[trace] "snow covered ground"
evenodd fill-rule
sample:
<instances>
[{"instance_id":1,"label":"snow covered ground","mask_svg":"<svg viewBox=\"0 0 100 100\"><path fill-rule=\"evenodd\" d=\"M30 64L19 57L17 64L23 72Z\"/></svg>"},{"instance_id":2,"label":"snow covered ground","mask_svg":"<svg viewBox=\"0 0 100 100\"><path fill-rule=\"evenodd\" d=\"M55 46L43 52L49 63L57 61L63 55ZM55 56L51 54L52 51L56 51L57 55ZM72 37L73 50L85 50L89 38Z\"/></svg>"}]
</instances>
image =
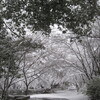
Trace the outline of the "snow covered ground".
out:
<instances>
[{"instance_id":1,"label":"snow covered ground","mask_svg":"<svg viewBox=\"0 0 100 100\"><path fill-rule=\"evenodd\" d=\"M56 93L46 94L36 94L29 96L32 98L61 98L71 100L88 100L88 97L83 94L79 93L78 94L75 90L73 91L63 90L65 91L57 91Z\"/></svg>"}]
</instances>

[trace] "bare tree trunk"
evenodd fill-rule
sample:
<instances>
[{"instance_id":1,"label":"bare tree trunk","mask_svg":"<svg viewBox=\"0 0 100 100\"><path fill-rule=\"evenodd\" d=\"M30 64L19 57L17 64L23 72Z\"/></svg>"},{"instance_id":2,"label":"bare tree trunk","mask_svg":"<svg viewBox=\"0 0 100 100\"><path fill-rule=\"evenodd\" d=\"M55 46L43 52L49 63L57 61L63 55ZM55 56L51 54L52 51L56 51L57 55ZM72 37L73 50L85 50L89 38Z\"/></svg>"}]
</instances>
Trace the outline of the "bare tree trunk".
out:
<instances>
[{"instance_id":1,"label":"bare tree trunk","mask_svg":"<svg viewBox=\"0 0 100 100\"><path fill-rule=\"evenodd\" d=\"M25 95L28 95L29 87L29 85L26 85Z\"/></svg>"},{"instance_id":2,"label":"bare tree trunk","mask_svg":"<svg viewBox=\"0 0 100 100\"><path fill-rule=\"evenodd\" d=\"M2 92L2 100L8 100L8 94L9 82L9 68L8 66L7 76L6 74L5 84L4 88Z\"/></svg>"},{"instance_id":3,"label":"bare tree trunk","mask_svg":"<svg viewBox=\"0 0 100 100\"><path fill-rule=\"evenodd\" d=\"M8 94L9 82L9 76L10 66L8 66L7 77L6 78L6 82L5 95L4 100L8 100ZM10 65L10 64L9 63L9 65Z\"/></svg>"},{"instance_id":4,"label":"bare tree trunk","mask_svg":"<svg viewBox=\"0 0 100 100\"><path fill-rule=\"evenodd\" d=\"M29 94L28 93L28 82L25 69L26 65L26 61L25 63L26 59L25 54L24 52L24 63L23 61L24 64L23 69L23 73L25 81L24 80L25 86L26 89L25 90L25 95Z\"/></svg>"}]
</instances>

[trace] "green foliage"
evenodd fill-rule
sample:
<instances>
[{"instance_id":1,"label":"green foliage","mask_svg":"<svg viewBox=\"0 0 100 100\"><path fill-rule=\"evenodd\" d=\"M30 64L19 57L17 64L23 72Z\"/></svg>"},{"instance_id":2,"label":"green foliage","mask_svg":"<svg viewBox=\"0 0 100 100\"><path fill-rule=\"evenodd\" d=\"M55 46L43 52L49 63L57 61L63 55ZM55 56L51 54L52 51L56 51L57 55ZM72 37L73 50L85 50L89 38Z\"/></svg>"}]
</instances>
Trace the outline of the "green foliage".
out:
<instances>
[{"instance_id":1,"label":"green foliage","mask_svg":"<svg viewBox=\"0 0 100 100\"><path fill-rule=\"evenodd\" d=\"M90 98L92 100L100 100L100 79L95 79L91 81L90 81L87 86L87 90L86 93Z\"/></svg>"}]
</instances>

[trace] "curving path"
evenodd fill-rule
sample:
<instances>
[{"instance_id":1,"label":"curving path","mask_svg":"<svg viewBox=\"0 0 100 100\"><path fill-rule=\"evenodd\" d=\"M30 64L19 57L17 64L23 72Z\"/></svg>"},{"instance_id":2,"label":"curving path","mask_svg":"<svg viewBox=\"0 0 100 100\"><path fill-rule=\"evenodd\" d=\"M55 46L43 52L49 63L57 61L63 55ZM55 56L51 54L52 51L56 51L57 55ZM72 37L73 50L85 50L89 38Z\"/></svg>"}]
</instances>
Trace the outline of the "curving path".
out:
<instances>
[{"instance_id":1,"label":"curving path","mask_svg":"<svg viewBox=\"0 0 100 100\"><path fill-rule=\"evenodd\" d=\"M75 90L73 91L63 90L65 91L57 91L56 93L46 94L36 94L29 96L32 98L61 98L71 100L88 100L88 97L83 94L79 93L78 94Z\"/></svg>"}]
</instances>

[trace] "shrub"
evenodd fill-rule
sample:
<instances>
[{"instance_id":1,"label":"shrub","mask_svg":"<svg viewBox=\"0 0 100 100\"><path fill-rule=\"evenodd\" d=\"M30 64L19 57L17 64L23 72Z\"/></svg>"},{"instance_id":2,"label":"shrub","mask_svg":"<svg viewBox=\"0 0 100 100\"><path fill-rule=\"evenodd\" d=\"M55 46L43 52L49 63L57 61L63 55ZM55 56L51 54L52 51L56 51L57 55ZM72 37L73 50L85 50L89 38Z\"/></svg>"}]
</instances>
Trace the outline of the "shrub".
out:
<instances>
[{"instance_id":1,"label":"shrub","mask_svg":"<svg viewBox=\"0 0 100 100\"><path fill-rule=\"evenodd\" d=\"M89 81L89 83L87 85L87 89L86 93L90 98L92 100L100 100L100 79L93 79L95 80Z\"/></svg>"}]
</instances>

